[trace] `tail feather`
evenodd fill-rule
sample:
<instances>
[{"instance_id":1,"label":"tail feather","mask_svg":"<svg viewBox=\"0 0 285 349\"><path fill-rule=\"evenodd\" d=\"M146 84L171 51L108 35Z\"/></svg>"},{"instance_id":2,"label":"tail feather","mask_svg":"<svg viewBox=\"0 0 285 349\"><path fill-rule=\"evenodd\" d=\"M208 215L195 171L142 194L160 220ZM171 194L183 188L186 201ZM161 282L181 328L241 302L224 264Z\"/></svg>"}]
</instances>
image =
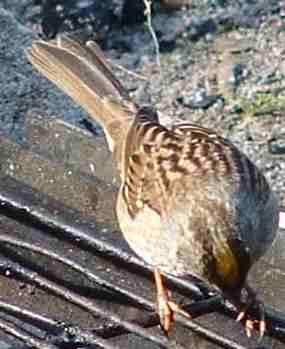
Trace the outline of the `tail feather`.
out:
<instances>
[{"instance_id":1,"label":"tail feather","mask_svg":"<svg viewBox=\"0 0 285 349\"><path fill-rule=\"evenodd\" d=\"M93 42L88 42L84 45L70 37L63 35L49 42L39 41L35 42L31 49L27 50L27 56L30 61L40 72L64 91L90 113L91 117L97 120L102 126L106 134L110 149L113 151L116 146L121 142L122 136L122 132L126 132L130 125L136 112L136 108L135 104L131 102L126 91L112 72L100 48Z\"/></svg>"},{"instance_id":2,"label":"tail feather","mask_svg":"<svg viewBox=\"0 0 285 349\"><path fill-rule=\"evenodd\" d=\"M85 61L90 67L92 70L92 66L94 66L102 72L102 74L106 76L117 90L121 93L120 94L126 98L129 98L127 93L117 78L116 78L107 62L104 54L100 47L93 41L87 41L85 45L73 39L66 35L62 35L57 37L58 38L49 42L49 43L67 50L71 53L84 59Z\"/></svg>"}]
</instances>

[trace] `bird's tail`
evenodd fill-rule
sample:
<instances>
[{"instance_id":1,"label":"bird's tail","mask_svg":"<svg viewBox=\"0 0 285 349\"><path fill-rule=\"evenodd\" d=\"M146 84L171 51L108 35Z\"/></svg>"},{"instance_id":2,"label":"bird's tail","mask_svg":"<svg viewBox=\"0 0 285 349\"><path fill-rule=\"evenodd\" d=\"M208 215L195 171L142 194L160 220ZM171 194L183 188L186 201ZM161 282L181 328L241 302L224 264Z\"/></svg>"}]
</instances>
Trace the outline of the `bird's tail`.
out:
<instances>
[{"instance_id":1,"label":"bird's tail","mask_svg":"<svg viewBox=\"0 0 285 349\"><path fill-rule=\"evenodd\" d=\"M57 38L48 42L40 41L33 42L32 48L27 50L27 56L30 62L46 77L59 87L85 109L94 119L100 123L105 132L110 149L120 153L121 149L116 149L121 147L124 136L131 124L136 110L136 105L130 101L127 91L122 86L112 72L107 62L101 49L94 42L90 41L83 44L78 40L65 35L62 35Z\"/></svg>"}]
</instances>

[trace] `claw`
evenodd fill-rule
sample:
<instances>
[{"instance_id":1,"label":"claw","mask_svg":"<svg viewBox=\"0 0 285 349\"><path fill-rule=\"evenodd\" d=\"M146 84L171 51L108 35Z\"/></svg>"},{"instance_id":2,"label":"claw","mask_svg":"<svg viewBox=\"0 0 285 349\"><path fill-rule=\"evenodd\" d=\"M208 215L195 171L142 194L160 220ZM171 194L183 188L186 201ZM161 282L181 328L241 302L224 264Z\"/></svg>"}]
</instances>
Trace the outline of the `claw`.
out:
<instances>
[{"instance_id":1,"label":"claw","mask_svg":"<svg viewBox=\"0 0 285 349\"><path fill-rule=\"evenodd\" d=\"M241 311L238 315L236 319L237 322L241 322L245 317L246 313L245 311Z\"/></svg>"},{"instance_id":2,"label":"claw","mask_svg":"<svg viewBox=\"0 0 285 349\"><path fill-rule=\"evenodd\" d=\"M169 296L167 292L163 293L165 294L157 294L157 302L158 312L160 320L160 323L163 330L167 335L171 327L173 320L173 312L169 304L168 298Z\"/></svg>"},{"instance_id":3,"label":"claw","mask_svg":"<svg viewBox=\"0 0 285 349\"><path fill-rule=\"evenodd\" d=\"M245 319L245 329L247 337L250 338L252 334L253 326L253 321L247 318L246 319L247 315L248 306L246 306L238 315L236 319L236 321L240 322Z\"/></svg>"},{"instance_id":4,"label":"claw","mask_svg":"<svg viewBox=\"0 0 285 349\"><path fill-rule=\"evenodd\" d=\"M259 326L259 334L260 338L264 338L263 337L266 331L266 323L265 319L264 319L260 321Z\"/></svg>"},{"instance_id":5,"label":"claw","mask_svg":"<svg viewBox=\"0 0 285 349\"><path fill-rule=\"evenodd\" d=\"M245 323L245 328L246 334L248 338L251 338L253 329L254 327L254 321L253 321L249 319L247 319Z\"/></svg>"}]
</instances>

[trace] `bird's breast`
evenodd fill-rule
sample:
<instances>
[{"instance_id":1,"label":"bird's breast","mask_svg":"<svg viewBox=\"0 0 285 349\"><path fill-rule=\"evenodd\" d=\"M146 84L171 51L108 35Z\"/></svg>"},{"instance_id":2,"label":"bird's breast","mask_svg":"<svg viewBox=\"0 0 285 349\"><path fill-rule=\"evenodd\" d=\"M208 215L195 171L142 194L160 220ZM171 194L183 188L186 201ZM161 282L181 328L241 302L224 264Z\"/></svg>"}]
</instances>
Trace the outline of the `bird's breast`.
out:
<instances>
[{"instance_id":1,"label":"bird's breast","mask_svg":"<svg viewBox=\"0 0 285 349\"><path fill-rule=\"evenodd\" d=\"M130 213L123 196L119 194L117 201L117 213L118 221L124 237L130 246L136 254L150 264L159 267L172 273L175 273L176 266L171 261L171 255L174 250L175 252L175 240L169 230L165 229L161 216L154 210L147 205L133 217Z\"/></svg>"},{"instance_id":2,"label":"bird's breast","mask_svg":"<svg viewBox=\"0 0 285 349\"><path fill-rule=\"evenodd\" d=\"M135 253L148 263L174 275L185 275L190 274L210 282L220 278L225 282L231 284L237 277L238 271L238 264L227 242L227 237L229 232L230 226L225 218L226 214L222 210L217 204L211 206L209 203L206 208L198 202L198 198L180 197L179 202L163 217L146 204L134 217L129 214L128 206L123 195L119 194L117 204L117 214L120 227L126 240ZM216 214L212 213L216 210Z\"/></svg>"}]
</instances>

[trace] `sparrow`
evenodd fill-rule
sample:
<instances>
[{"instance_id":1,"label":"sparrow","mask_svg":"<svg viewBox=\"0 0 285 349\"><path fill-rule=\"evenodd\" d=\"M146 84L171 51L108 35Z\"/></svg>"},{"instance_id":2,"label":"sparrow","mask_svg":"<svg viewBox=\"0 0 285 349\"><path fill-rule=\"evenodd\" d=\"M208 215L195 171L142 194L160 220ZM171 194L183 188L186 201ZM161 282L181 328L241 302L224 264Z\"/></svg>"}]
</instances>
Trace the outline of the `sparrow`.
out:
<instances>
[{"instance_id":1,"label":"sparrow","mask_svg":"<svg viewBox=\"0 0 285 349\"><path fill-rule=\"evenodd\" d=\"M278 201L264 176L248 157L227 139L222 137L213 130L191 123L179 123L167 128L159 122L157 110L150 106L139 106L132 98L113 73L102 51L94 41L83 42L71 36L61 35L47 42L41 40L35 41L26 53L29 60L35 68L83 107L103 128L109 148L117 165L121 180L116 207L118 221L124 237L134 252L153 267L157 294L158 312L162 328L168 333L176 312L189 317L187 313L171 300L170 295L164 284L163 274L171 274L182 278L191 275L206 282L209 286L222 293L224 297L240 305L239 320L246 318L247 333L254 322L247 315L247 308L254 303L259 307L259 331L262 336L266 329L263 306L247 283L247 276L251 267L268 249L276 236L279 216ZM242 290L248 292L245 305L241 300Z\"/></svg>"}]
</instances>

